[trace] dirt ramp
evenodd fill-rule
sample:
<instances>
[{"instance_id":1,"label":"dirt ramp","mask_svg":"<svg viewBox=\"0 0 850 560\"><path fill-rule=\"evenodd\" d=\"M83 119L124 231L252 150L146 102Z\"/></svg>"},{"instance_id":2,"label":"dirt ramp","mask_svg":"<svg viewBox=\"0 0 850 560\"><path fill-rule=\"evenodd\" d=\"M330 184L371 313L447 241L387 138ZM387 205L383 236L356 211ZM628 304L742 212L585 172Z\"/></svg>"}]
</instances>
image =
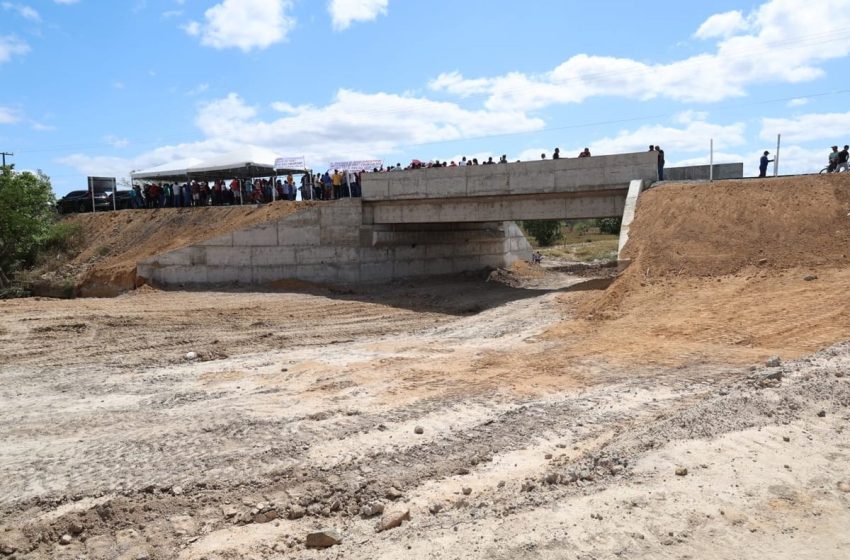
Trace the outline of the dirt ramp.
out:
<instances>
[{"instance_id":1,"label":"dirt ramp","mask_svg":"<svg viewBox=\"0 0 850 560\"><path fill-rule=\"evenodd\" d=\"M227 233L278 220L286 216L310 207L316 203L278 202L260 206L247 206L136 210L94 214L81 214L65 218L71 223L81 224L85 240L80 251L70 260L45 271L43 275L48 282L75 283L77 294L88 297L111 297L132 289L136 286L136 266L139 261L152 256L204 241Z\"/></svg>"},{"instance_id":2,"label":"dirt ramp","mask_svg":"<svg viewBox=\"0 0 850 560\"><path fill-rule=\"evenodd\" d=\"M761 180L725 181L712 184L669 184L648 191L640 198L635 222L631 226L629 243L624 254L648 276L684 275L689 276L717 276L735 273L748 266L757 265L777 269L800 267L847 266L850 252L850 178L840 175L817 176Z\"/></svg>"},{"instance_id":3,"label":"dirt ramp","mask_svg":"<svg viewBox=\"0 0 850 560\"><path fill-rule=\"evenodd\" d=\"M574 351L584 354L604 353L621 355L626 363L660 362L667 364L688 364L710 359L736 363L753 362L774 354L793 358L850 338L850 311L845 298L850 286L850 179L838 176L814 176L772 180L728 181L712 184L672 184L653 189L642 195L626 252L632 263L607 290L582 300L575 309L582 321L553 328L551 337L574 340Z\"/></svg>"}]
</instances>

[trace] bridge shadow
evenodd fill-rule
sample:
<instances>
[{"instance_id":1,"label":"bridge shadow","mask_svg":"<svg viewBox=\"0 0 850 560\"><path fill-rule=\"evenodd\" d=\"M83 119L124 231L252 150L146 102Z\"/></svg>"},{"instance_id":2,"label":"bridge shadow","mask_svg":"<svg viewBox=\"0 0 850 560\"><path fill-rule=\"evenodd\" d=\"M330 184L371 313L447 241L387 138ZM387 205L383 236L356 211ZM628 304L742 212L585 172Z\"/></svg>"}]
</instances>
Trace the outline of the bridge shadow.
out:
<instances>
[{"instance_id":1,"label":"bridge shadow","mask_svg":"<svg viewBox=\"0 0 850 560\"><path fill-rule=\"evenodd\" d=\"M614 278L574 278L575 282L561 287L539 287L511 286L500 282L488 281L489 273L483 272L399 280L382 284L330 286L293 281L287 281L265 286L248 286L228 285L213 287L164 288L169 291L244 293L291 294L305 294L337 300L376 304L423 313L436 313L461 317L474 315L509 303L538 297L548 293L563 293L605 290Z\"/></svg>"}]
</instances>

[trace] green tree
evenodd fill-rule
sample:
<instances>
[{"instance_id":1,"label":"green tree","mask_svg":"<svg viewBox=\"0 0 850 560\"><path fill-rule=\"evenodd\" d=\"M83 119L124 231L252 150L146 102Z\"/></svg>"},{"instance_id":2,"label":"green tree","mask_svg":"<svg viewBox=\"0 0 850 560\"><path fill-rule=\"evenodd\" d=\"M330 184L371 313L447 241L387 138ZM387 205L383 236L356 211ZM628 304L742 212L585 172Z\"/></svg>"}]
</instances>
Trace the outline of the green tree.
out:
<instances>
[{"instance_id":1,"label":"green tree","mask_svg":"<svg viewBox=\"0 0 850 560\"><path fill-rule=\"evenodd\" d=\"M606 234L612 234L616 235L620 234L622 219L618 217L619 218L605 218L597 220L597 227L599 227L601 233Z\"/></svg>"},{"instance_id":2,"label":"green tree","mask_svg":"<svg viewBox=\"0 0 850 560\"><path fill-rule=\"evenodd\" d=\"M539 246L544 247L553 245L561 236L562 222L549 220L533 220L531 221L523 221L522 224L523 229L536 240Z\"/></svg>"},{"instance_id":3,"label":"green tree","mask_svg":"<svg viewBox=\"0 0 850 560\"><path fill-rule=\"evenodd\" d=\"M12 166L0 167L0 271L13 272L21 266L31 263L41 242L48 236L55 219L55 199L49 178L39 171L35 174L28 172L15 172Z\"/></svg>"}]
</instances>

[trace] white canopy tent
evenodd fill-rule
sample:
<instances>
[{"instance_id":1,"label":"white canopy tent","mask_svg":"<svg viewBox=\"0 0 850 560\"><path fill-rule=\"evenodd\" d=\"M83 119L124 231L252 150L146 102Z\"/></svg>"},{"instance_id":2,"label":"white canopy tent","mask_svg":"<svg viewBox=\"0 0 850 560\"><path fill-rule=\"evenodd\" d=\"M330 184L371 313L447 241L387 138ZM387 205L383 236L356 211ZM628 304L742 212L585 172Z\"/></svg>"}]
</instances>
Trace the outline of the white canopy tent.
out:
<instances>
[{"instance_id":1,"label":"white canopy tent","mask_svg":"<svg viewBox=\"0 0 850 560\"><path fill-rule=\"evenodd\" d=\"M131 174L131 180L152 180L156 181L167 180L186 180L189 168L199 164L203 161L197 158L188 158L160 165L149 169L134 171Z\"/></svg>"},{"instance_id":2,"label":"white canopy tent","mask_svg":"<svg viewBox=\"0 0 850 560\"><path fill-rule=\"evenodd\" d=\"M254 147L249 147L203 161L189 168L188 173L189 178L203 180L212 180L230 178L248 179L258 177L271 177L275 175L274 163L276 158L274 152Z\"/></svg>"}]
</instances>

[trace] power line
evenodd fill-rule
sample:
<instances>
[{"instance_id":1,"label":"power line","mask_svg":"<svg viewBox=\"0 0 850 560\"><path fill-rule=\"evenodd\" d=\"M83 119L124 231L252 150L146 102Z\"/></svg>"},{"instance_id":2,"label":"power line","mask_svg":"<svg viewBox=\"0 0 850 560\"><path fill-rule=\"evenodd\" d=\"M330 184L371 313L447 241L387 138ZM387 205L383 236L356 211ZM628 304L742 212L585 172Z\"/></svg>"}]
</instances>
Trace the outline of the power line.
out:
<instances>
[{"instance_id":1,"label":"power line","mask_svg":"<svg viewBox=\"0 0 850 560\"><path fill-rule=\"evenodd\" d=\"M683 61L652 66L642 65L632 69L600 72L579 75L544 84L538 82L512 88L499 88L499 95L518 93L535 89L545 85L560 87L579 82L592 86L611 77L633 76L656 73L660 67L676 64L679 72L705 63L697 55ZM718 53L710 56L720 57L724 60L736 60L740 58L756 58L761 54L766 54L799 46L813 46L845 40L850 36L850 30L835 30L834 31L804 35L795 39L763 43L759 49L746 49L723 51L722 55ZM25 151L23 153L44 153L67 150L91 149L109 146L108 142L80 145L64 145ZM348 113L349 116L379 118L408 113L408 108L401 108ZM318 115L298 115L301 126L308 126L312 123L320 123L322 118ZM170 141L172 139L159 139L134 143L139 146L146 146ZM615 124L619 122L629 122L653 117L644 117L599 124ZM480 138L508 136L522 133L502 133ZM434 144L440 142L428 142L420 145ZM795 98L804 98L808 96L797 96ZM545 130L559 130L546 128ZM527 133L542 131L528 131ZM575 127L569 126L560 129ZM475 139L480 137L462 139Z\"/></svg>"}]
</instances>

